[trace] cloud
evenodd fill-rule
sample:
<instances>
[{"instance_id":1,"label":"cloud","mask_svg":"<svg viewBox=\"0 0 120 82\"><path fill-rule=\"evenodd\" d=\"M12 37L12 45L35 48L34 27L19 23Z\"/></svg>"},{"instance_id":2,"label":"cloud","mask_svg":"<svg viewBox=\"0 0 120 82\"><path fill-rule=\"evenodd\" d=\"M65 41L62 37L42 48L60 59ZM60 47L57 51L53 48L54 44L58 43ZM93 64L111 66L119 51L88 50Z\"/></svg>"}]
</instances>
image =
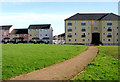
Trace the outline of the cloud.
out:
<instances>
[{"instance_id":1,"label":"cloud","mask_svg":"<svg viewBox=\"0 0 120 82\"><path fill-rule=\"evenodd\" d=\"M14 26L10 29L12 30L14 28L29 28L27 27L31 24L51 24L53 28L54 32L54 34L57 34L65 32L64 31L64 19L65 19L70 16L72 15L67 15L59 14L61 15L55 14L43 14L29 13L23 13L15 14L16 13L13 14L0 16L1 21L0 22L1 25L9 25L9 24Z\"/></svg>"}]
</instances>

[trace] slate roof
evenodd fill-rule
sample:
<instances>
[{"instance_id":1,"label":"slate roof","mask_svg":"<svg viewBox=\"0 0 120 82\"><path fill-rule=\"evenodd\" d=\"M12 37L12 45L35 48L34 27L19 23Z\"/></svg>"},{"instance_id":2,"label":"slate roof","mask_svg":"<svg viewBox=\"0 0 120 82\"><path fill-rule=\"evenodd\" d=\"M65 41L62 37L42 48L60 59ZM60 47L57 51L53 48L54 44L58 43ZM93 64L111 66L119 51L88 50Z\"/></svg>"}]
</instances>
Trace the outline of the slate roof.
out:
<instances>
[{"instance_id":1,"label":"slate roof","mask_svg":"<svg viewBox=\"0 0 120 82\"><path fill-rule=\"evenodd\" d=\"M14 30L10 33L15 34L28 34L28 29L12 29Z\"/></svg>"},{"instance_id":2,"label":"slate roof","mask_svg":"<svg viewBox=\"0 0 120 82\"><path fill-rule=\"evenodd\" d=\"M52 24L37 24L33 25L29 25L28 29L49 29L51 25Z\"/></svg>"},{"instance_id":3,"label":"slate roof","mask_svg":"<svg viewBox=\"0 0 120 82\"><path fill-rule=\"evenodd\" d=\"M78 13L66 19L65 18L65 22L67 20L118 20L118 16L119 18L120 16L117 15L112 13Z\"/></svg>"},{"instance_id":4,"label":"slate roof","mask_svg":"<svg viewBox=\"0 0 120 82\"><path fill-rule=\"evenodd\" d=\"M2 25L1 27L0 25L0 29L8 30L13 26L11 25Z\"/></svg>"},{"instance_id":5,"label":"slate roof","mask_svg":"<svg viewBox=\"0 0 120 82\"><path fill-rule=\"evenodd\" d=\"M65 33L61 33L63 34L59 34L58 37L64 37L65 35Z\"/></svg>"}]
</instances>

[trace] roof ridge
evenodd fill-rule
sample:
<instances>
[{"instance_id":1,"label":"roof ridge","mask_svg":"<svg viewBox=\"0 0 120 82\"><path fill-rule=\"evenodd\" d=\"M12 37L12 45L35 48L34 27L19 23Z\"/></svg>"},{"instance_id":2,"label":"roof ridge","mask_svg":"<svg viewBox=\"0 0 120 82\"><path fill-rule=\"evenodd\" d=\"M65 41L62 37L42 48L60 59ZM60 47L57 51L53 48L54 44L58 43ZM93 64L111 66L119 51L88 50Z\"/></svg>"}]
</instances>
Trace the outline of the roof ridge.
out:
<instances>
[{"instance_id":1,"label":"roof ridge","mask_svg":"<svg viewBox=\"0 0 120 82\"><path fill-rule=\"evenodd\" d=\"M99 20L103 19L105 17L109 14L111 13L108 13L104 15L97 20Z\"/></svg>"}]
</instances>

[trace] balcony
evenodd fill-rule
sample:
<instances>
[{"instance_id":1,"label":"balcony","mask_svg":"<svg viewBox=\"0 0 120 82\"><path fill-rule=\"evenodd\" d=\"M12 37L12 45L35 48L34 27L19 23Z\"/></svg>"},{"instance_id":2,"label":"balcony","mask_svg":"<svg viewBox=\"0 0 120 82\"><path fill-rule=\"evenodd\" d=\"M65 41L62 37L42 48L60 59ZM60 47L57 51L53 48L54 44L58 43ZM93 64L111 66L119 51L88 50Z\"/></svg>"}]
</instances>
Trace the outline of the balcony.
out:
<instances>
[{"instance_id":1,"label":"balcony","mask_svg":"<svg viewBox=\"0 0 120 82\"><path fill-rule=\"evenodd\" d=\"M86 29L81 29L81 31L86 31Z\"/></svg>"},{"instance_id":2,"label":"balcony","mask_svg":"<svg viewBox=\"0 0 120 82\"><path fill-rule=\"evenodd\" d=\"M112 31L112 29L107 29L107 31Z\"/></svg>"},{"instance_id":3,"label":"balcony","mask_svg":"<svg viewBox=\"0 0 120 82\"><path fill-rule=\"evenodd\" d=\"M85 37L85 35L80 36L83 37Z\"/></svg>"},{"instance_id":4,"label":"balcony","mask_svg":"<svg viewBox=\"0 0 120 82\"><path fill-rule=\"evenodd\" d=\"M81 25L86 25L86 23L81 23Z\"/></svg>"},{"instance_id":5,"label":"balcony","mask_svg":"<svg viewBox=\"0 0 120 82\"><path fill-rule=\"evenodd\" d=\"M112 23L107 23L107 25L112 25Z\"/></svg>"},{"instance_id":6,"label":"balcony","mask_svg":"<svg viewBox=\"0 0 120 82\"><path fill-rule=\"evenodd\" d=\"M72 31L72 29L68 29L68 32Z\"/></svg>"},{"instance_id":7,"label":"balcony","mask_svg":"<svg viewBox=\"0 0 120 82\"><path fill-rule=\"evenodd\" d=\"M72 37L72 35L68 35L68 37Z\"/></svg>"},{"instance_id":8,"label":"balcony","mask_svg":"<svg viewBox=\"0 0 120 82\"><path fill-rule=\"evenodd\" d=\"M108 38L111 38L113 36L111 35L107 35Z\"/></svg>"},{"instance_id":9,"label":"balcony","mask_svg":"<svg viewBox=\"0 0 120 82\"><path fill-rule=\"evenodd\" d=\"M72 23L68 23L67 25L72 25Z\"/></svg>"}]
</instances>

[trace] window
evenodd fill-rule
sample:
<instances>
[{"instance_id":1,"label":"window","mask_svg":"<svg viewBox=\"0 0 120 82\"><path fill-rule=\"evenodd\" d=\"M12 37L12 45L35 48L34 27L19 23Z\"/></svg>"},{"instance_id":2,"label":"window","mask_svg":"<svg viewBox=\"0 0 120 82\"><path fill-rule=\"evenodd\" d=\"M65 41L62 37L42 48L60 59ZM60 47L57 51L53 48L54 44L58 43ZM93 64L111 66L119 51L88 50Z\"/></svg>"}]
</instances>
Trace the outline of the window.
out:
<instances>
[{"instance_id":1,"label":"window","mask_svg":"<svg viewBox=\"0 0 120 82\"><path fill-rule=\"evenodd\" d=\"M102 40L105 41L105 39Z\"/></svg>"},{"instance_id":2,"label":"window","mask_svg":"<svg viewBox=\"0 0 120 82\"><path fill-rule=\"evenodd\" d=\"M82 37L85 37L85 33L82 33Z\"/></svg>"},{"instance_id":3,"label":"window","mask_svg":"<svg viewBox=\"0 0 120 82\"><path fill-rule=\"evenodd\" d=\"M82 41L85 41L85 39L82 39Z\"/></svg>"},{"instance_id":4,"label":"window","mask_svg":"<svg viewBox=\"0 0 120 82\"><path fill-rule=\"evenodd\" d=\"M108 41L111 41L111 39L108 39Z\"/></svg>"},{"instance_id":5,"label":"window","mask_svg":"<svg viewBox=\"0 0 120 82\"><path fill-rule=\"evenodd\" d=\"M90 33L87 34L90 35Z\"/></svg>"},{"instance_id":6,"label":"window","mask_svg":"<svg viewBox=\"0 0 120 82\"><path fill-rule=\"evenodd\" d=\"M102 34L105 35L105 33Z\"/></svg>"},{"instance_id":7,"label":"window","mask_svg":"<svg viewBox=\"0 0 120 82\"><path fill-rule=\"evenodd\" d=\"M70 21L68 21L68 25L72 25L72 22Z\"/></svg>"},{"instance_id":8,"label":"window","mask_svg":"<svg viewBox=\"0 0 120 82\"><path fill-rule=\"evenodd\" d=\"M77 23L77 21L74 21L74 23Z\"/></svg>"},{"instance_id":9,"label":"window","mask_svg":"<svg viewBox=\"0 0 120 82\"><path fill-rule=\"evenodd\" d=\"M42 29L39 30L42 31Z\"/></svg>"},{"instance_id":10,"label":"window","mask_svg":"<svg viewBox=\"0 0 120 82\"><path fill-rule=\"evenodd\" d=\"M90 41L90 39L87 40Z\"/></svg>"},{"instance_id":11,"label":"window","mask_svg":"<svg viewBox=\"0 0 120 82\"><path fill-rule=\"evenodd\" d=\"M32 36L32 34L29 35Z\"/></svg>"},{"instance_id":12,"label":"window","mask_svg":"<svg viewBox=\"0 0 120 82\"><path fill-rule=\"evenodd\" d=\"M108 38L112 37L112 34L110 33L109 32L107 36Z\"/></svg>"},{"instance_id":13,"label":"window","mask_svg":"<svg viewBox=\"0 0 120 82\"><path fill-rule=\"evenodd\" d=\"M107 25L112 25L112 23L113 22L109 21L108 20Z\"/></svg>"},{"instance_id":14,"label":"window","mask_svg":"<svg viewBox=\"0 0 120 82\"><path fill-rule=\"evenodd\" d=\"M81 31L86 31L85 27L82 27Z\"/></svg>"},{"instance_id":15,"label":"window","mask_svg":"<svg viewBox=\"0 0 120 82\"><path fill-rule=\"evenodd\" d=\"M76 42L76 39L75 40Z\"/></svg>"},{"instance_id":16,"label":"window","mask_svg":"<svg viewBox=\"0 0 120 82\"><path fill-rule=\"evenodd\" d=\"M68 33L68 35L72 35L72 33Z\"/></svg>"},{"instance_id":17,"label":"window","mask_svg":"<svg viewBox=\"0 0 120 82\"><path fill-rule=\"evenodd\" d=\"M118 42L118 39L117 40Z\"/></svg>"},{"instance_id":18,"label":"window","mask_svg":"<svg viewBox=\"0 0 120 82\"><path fill-rule=\"evenodd\" d=\"M75 34L76 36L76 33Z\"/></svg>"},{"instance_id":19,"label":"window","mask_svg":"<svg viewBox=\"0 0 120 82\"><path fill-rule=\"evenodd\" d=\"M37 34L34 35L37 36Z\"/></svg>"},{"instance_id":20,"label":"window","mask_svg":"<svg viewBox=\"0 0 120 82\"><path fill-rule=\"evenodd\" d=\"M72 37L72 33L68 33L68 37Z\"/></svg>"},{"instance_id":21,"label":"window","mask_svg":"<svg viewBox=\"0 0 120 82\"><path fill-rule=\"evenodd\" d=\"M118 33L117 34L118 36Z\"/></svg>"},{"instance_id":22,"label":"window","mask_svg":"<svg viewBox=\"0 0 120 82\"><path fill-rule=\"evenodd\" d=\"M71 40L72 39L68 39L69 43Z\"/></svg>"},{"instance_id":23,"label":"window","mask_svg":"<svg viewBox=\"0 0 120 82\"><path fill-rule=\"evenodd\" d=\"M98 21L94 21L94 24L98 24Z\"/></svg>"},{"instance_id":24,"label":"window","mask_svg":"<svg viewBox=\"0 0 120 82\"><path fill-rule=\"evenodd\" d=\"M44 35L47 36L47 35L48 34Z\"/></svg>"},{"instance_id":25,"label":"window","mask_svg":"<svg viewBox=\"0 0 120 82\"><path fill-rule=\"evenodd\" d=\"M27 36L25 33L24 36Z\"/></svg>"},{"instance_id":26,"label":"window","mask_svg":"<svg viewBox=\"0 0 120 82\"><path fill-rule=\"evenodd\" d=\"M117 28L118 30L118 27Z\"/></svg>"},{"instance_id":27,"label":"window","mask_svg":"<svg viewBox=\"0 0 120 82\"><path fill-rule=\"evenodd\" d=\"M107 31L112 31L112 28L110 27L108 27Z\"/></svg>"},{"instance_id":28,"label":"window","mask_svg":"<svg viewBox=\"0 0 120 82\"><path fill-rule=\"evenodd\" d=\"M74 29L77 29L77 27L74 27Z\"/></svg>"},{"instance_id":29,"label":"window","mask_svg":"<svg viewBox=\"0 0 120 82\"><path fill-rule=\"evenodd\" d=\"M98 30L98 27L94 27L94 30Z\"/></svg>"},{"instance_id":30,"label":"window","mask_svg":"<svg viewBox=\"0 0 120 82\"><path fill-rule=\"evenodd\" d=\"M72 27L68 27L68 31L72 31Z\"/></svg>"},{"instance_id":31,"label":"window","mask_svg":"<svg viewBox=\"0 0 120 82\"><path fill-rule=\"evenodd\" d=\"M88 21L88 23L91 23L91 21Z\"/></svg>"},{"instance_id":32,"label":"window","mask_svg":"<svg viewBox=\"0 0 120 82\"><path fill-rule=\"evenodd\" d=\"M85 21L81 21L81 25L86 25L86 22Z\"/></svg>"},{"instance_id":33,"label":"window","mask_svg":"<svg viewBox=\"0 0 120 82\"><path fill-rule=\"evenodd\" d=\"M108 35L111 35L111 33L108 33Z\"/></svg>"}]
</instances>

